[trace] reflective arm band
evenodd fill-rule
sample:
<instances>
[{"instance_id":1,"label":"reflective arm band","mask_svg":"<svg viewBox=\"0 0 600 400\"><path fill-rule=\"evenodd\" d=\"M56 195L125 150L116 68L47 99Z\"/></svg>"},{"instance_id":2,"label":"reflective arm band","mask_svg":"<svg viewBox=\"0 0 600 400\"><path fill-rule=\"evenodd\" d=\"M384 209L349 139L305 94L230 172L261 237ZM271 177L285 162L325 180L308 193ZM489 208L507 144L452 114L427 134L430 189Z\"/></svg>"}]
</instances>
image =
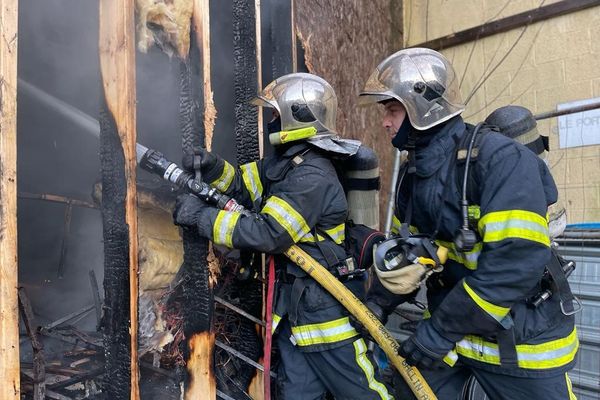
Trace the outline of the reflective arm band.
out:
<instances>
[{"instance_id":1,"label":"reflective arm band","mask_svg":"<svg viewBox=\"0 0 600 400\"><path fill-rule=\"evenodd\" d=\"M345 223L344 223L332 228L322 230L337 244L342 244L345 239Z\"/></svg>"},{"instance_id":2,"label":"reflective arm band","mask_svg":"<svg viewBox=\"0 0 600 400\"><path fill-rule=\"evenodd\" d=\"M525 239L549 246L550 242L547 221L543 216L533 212L521 210L507 210L488 213L481 218L479 222L478 227L485 243L496 242L509 238Z\"/></svg>"},{"instance_id":3,"label":"reflective arm band","mask_svg":"<svg viewBox=\"0 0 600 400\"><path fill-rule=\"evenodd\" d=\"M245 164L240 167L242 174L242 179L246 188L249 193L252 203L258 199L262 196L263 192L263 188L258 169L256 161L251 163Z\"/></svg>"},{"instance_id":4,"label":"reflective arm band","mask_svg":"<svg viewBox=\"0 0 600 400\"><path fill-rule=\"evenodd\" d=\"M270 196L261 212L274 218L287 232L293 240L294 242L298 242L301 238L310 233L308 225L300 213L295 210L291 205L284 200L275 196Z\"/></svg>"},{"instance_id":5,"label":"reflective arm band","mask_svg":"<svg viewBox=\"0 0 600 400\"><path fill-rule=\"evenodd\" d=\"M463 281L463 286L466 292L477 305L493 318L500 323L506 316L509 312L510 308L498 306L494 304L489 302L481 297L468 285L466 281Z\"/></svg>"},{"instance_id":6,"label":"reflective arm band","mask_svg":"<svg viewBox=\"0 0 600 400\"><path fill-rule=\"evenodd\" d=\"M439 240L436 240L435 243L448 249L448 258L452 260L461 264L468 269L473 270L477 270L478 259L481 253L483 246L483 242L477 242L472 250L468 252L460 252L456 251L453 243Z\"/></svg>"},{"instance_id":7,"label":"reflective arm band","mask_svg":"<svg viewBox=\"0 0 600 400\"><path fill-rule=\"evenodd\" d=\"M223 171L220 177L210 183L210 185L222 192L225 192L230 186L233 180L235 175L235 171L232 165L225 161L224 162L224 166Z\"/></svg>"},{"instance_id":8,"label":"reflective arm band","mask_svg":"<svg viewBox=\"0 0 600 400\"><path fill-rule=\"evenodd\" d=\"M213 228L213 242L216 244L224 245L230 248L234 247L233 246L232 240L233 232L241 214L239 212L227 211L222 210L218 212Z\"/></svg>"}]
</instances>

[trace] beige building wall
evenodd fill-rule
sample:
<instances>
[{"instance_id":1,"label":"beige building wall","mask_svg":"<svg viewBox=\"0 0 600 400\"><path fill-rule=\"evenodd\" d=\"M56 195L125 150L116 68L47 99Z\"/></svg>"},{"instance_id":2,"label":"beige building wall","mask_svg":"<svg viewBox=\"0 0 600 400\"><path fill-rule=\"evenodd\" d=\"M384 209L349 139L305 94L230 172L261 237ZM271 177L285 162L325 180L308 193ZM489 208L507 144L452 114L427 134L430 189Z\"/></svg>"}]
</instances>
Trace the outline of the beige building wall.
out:
<instances>
[{"instance_id":1,"label":"beige building wall","mask_svg":"<svg viewBox=\"0 0 600 400\"><path fill-rule=\"evenodd\" d=\"M442 51L454 64L461 83L463 98L469 102L463 115L468 122L476 123L484 119L493 110L508 103L528 107L534 114L556 109L557 104L578 100L600 97L600 6L554 18ZM556 2L535 0L405 0L404 21L406 47L415 45L494 20ZM550 137L551 152L549 162L560 193L560 197L567 209L569 223L600 222L600 146L586 146L559 150L558 117L539 122L540 133Z\"/></svg>"}]
</instances>

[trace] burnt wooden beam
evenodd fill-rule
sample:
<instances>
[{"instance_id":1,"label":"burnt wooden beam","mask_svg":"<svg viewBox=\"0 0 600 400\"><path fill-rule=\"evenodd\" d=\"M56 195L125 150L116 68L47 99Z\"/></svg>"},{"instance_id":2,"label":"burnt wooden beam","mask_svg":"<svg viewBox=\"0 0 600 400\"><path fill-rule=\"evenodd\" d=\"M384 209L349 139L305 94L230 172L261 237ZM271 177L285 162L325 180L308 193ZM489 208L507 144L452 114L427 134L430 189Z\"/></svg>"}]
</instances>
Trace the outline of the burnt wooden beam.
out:
<instances>
[{"instance_id":1,"label":"burnt wooden beam","mask_svg":"<svg viewBox=\"0 0 600 400\"><path fill-rule=\"evenodd\" d=\"M136 97L135 70L135 36L134 0L101 0L99 14L99 36L100 66L103 96L100 121L101 133L102 201L105 278L104 282L106 305L105 319L102 324L105 347L105 363L106 369L104 390L110 398L139 400L138 332L138 253L136 191Z\"/></svg>"},{"instance_id":2,"label":"burnt wooden beam","mask_svg":"<svg viewBox=\"0 0 600 400\"><path fill-rule=\"evenodd\" d=\"M600 0L564 0L555 3L540 7L471 28L418 44L410 47L424 47L436 50L441 50L477 40L493 35L511 30L545 20L600 5Z\"/></svg>"},{"instance_id":3,"label":"burnt wooden beam","mask_svg":"<svg viewBox=\"0 0 600 400\"><path fill-rule=\"evenodd\" d=\"M19 288L18 295L19 306L23 322L32 345L33 353L33 400L44 400L46 396L46 387L45 382L46 378L45 367L45 360L43 350L43 345L39 338L35 323L33 309L24 288Z\"/></svg>"},{"instance_id":4,"label":"burnt wooden beam","mask_svg":"<svg viewBox=\"0 0 600 400\"><path fill-rule=\"evenodd\" d=\"M215 399L217 391L214 370L214 345L215 335L213 327L213 285L207 260L208 248L208 241L200 237L195 228L182 228L184 258L182 267L181 296L180 300L184 323L183 329L186 340L182 344L186 365L184 380L184 399L189 400L201 398L206 399ZM183 152L190 153L197 147L210 147L216 114L213 102L210 75L210 35L209 0L194 0L190 46L189 55L181 63L180 120Z\"/></svg>"},{"instance_id":5,"label":"burnt wooden beam","mask_svg":"<svg viewBox=\"0 0 600 400\"><path fill-rule=\"evenodd\" d=\"M0 168L0 333L0 399L20 399L19 349L19 317L17 288L18 284L17 241L17 176L16 171L17 121L17 61L18 15L18 0L0 0Z\"/></svg>"},{"instance_id":6,"label":"burnt wooden beam","mask_svg":"<svg viewBox=\"0 0 600 400\"><path fill-rule=\"evenodd\" d=\"M294 28L292 24L292 0L270 0L270 26L271 54L272 78L275 79L283 75L291 73L296 71L295 56L295 39Z\"/></svg>"},{"instance_id":7,"label":"burnt wooden beam","mask_svg":"<svg viewBox=\"0 0 600 400\"><path fill-rule=\"evenodd\" d=\"M260 61L260 4L255 0L233 0L233 16L234 78L235 116L234 129L236 140L236 159L238 166L257 160L261 157L261 141L262 121L259 117L259 108L249 103L262 88ZM223 387L225 393L236 398L243 397L245 393L240 393L240 387L245 392L250 392L252 380L257 376L256 364L262 354L262 341L258 334L255 323L247 319L242 319L239 323L238 333L231 343L238 353L253 363L240 364L236 370L238 387ZM239 295L240 307L245 314L261 315L262 307L262 284L253 278L245 281L236 281L233 292ZM243 251L241 259L251 263L258 264L259 257ZM260 393L253 393L253 398L261 399L264 395L264 390L259 390Z\"/></svg>"},{"instance_id":8,"label":"burnt wooden beam","mask_svg":"<svg viewBox=\"0 0 600 400\"><path fill-rule=\"evenodd\" d=\"M60 259L59 260L57 275L59 279L62 279L64 274L64 266L66 262L67 253L68 247L68 238L70 234L72 215L72 204L67 204L65 211L64 220L63 235L61 245Z\"/></svg>"},{"instance_id":9,"label":"burnt wooden beam","mask_svg":"<svg viewBox=\"0 0 600 400\"><path fill-rule=\"evenodd\" d=\"M94 209L98 208L95 204L81 200L69 198L68 197L51 194L37 194L25 192L18 192L18 198L29 199L46 201L50 202L67 204L68 205Z\"/></svg>"}]
</instances>

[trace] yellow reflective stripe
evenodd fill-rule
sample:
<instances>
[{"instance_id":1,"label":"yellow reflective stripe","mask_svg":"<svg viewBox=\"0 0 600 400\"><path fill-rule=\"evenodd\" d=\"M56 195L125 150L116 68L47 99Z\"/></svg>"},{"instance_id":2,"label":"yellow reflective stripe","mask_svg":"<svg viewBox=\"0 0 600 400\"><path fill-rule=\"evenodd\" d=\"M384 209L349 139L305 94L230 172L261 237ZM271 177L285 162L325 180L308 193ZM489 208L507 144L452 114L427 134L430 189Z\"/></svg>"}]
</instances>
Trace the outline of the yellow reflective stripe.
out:
<instances>
[{"instance_id":1,"label":"yellow reflective stripe","mask_svg":"<svg viewBox=\"0 0 600 400\"><path fill-rule=\"evenodd\" d=\"M494 304L489 302L481 297L468 285L466 281L463 281L463 286L469 295L477 305L485 311L496 320L499 322L503 320L510 310L510 308L498 306Z\"/></svg>"},{"instance_id":2,"label":"yellow reflective stripe","mask_svg":"<svg viewBox=\"0 0 600 400\"><path fill-rule=\"evenodd\" d=\"M578 349L579 343L577 336L576 328L567 337L536 345L522 344L516 347L519 368L532 369L547 369L560 367L566 365L574 360ZM489 364L500 365L500 359L498 347L496 343L484 341L481 337L468 335L456 345L456 351L461 355L465 357Z\"/></svg>"},{"instance_id":3,"label":"yellow reflective stripe","mask_svg":"<svg viewBox=\"0 0 600 400\"><path fill-rule=\"evenodd\" d=\"M565 373L565 377L567 385L568 394L569 396L569 400L577 400L577 398L573 392L572 385L570 378L567 373Z\"/></svg>"},{"instance_id":4,"label":"yellow reflective stripe","mask_svg":"<svg viewBox=\"0 0 600 400\"><path fill-rule=\"evenodd\" d=\"M393 400L393 397L389 394L385 385L375 379L374 373L375 369L366 354L367 350L367 347L362 337L353 343L355 350L355 358L358 365L361 368L365 375L369 388L377 393L382 400Z\"/></svg>"},{"instance_id":5,"label":"yellow reflective stripe","mask_svg":"<svg viewBox=\"0 0 600 400\"><path fill-rule=\"evenodd\" d=\"M341 244L345 239L345 223L344 223L332 228L322 230L337 244Z\"/></svg>"},{"instance_id":6,"label":"yellow reflective stripe","mask_svg":"<svg viewBox=\"0 0 600 400\"><path fill-rule=\"evenodd\" d=\"M273 334L276 330L276 329L280 322L282 318L282 317L274 313L272 315L272 326L271 333Z\"/></svg>"},{"instance_id":7,"label":"yellow reflective stripe","mask_svg":"<svg viewBox=\"0 0 600 400\"><path fill-rule=\"evenodd\" d=\"M246 188L249 193L250 197L253 202L260 198L262 196L263 190L262 182L260 181L260 177L258 167L256 162L252 162L240 166L242 174L242 179Z\"/></svg>"},{"instance_id":8,"label":"yellow reflective stripe","mask_svg":"<svg viewBox=\"0 0 600 400\"><path fill-rule=\"evenodd\" d=\"M530 240L549 246L550 242L547 222L544 217L533 212L521 210L502 211L492 212L485 215L479 220L478 227L482 235L484 242L495 242L510 238L517 238Z\"/></svg>"},{"instance_id":9,"label":"yellow reflective stripe","mask_svg":"<svg viewBox=\"0 0 600 400\"><path fill-rule=\"evenodd\" d=\"M301 238L310 233L310 230L305 220L292 206L282 199L276 196L272 196L267 200L266 204L262 210L262 213L272 216L288 233L292 238L294 242L298 242Z\"/></svg>"},{"instance_id":10,"label":"yellow reflective stripe","mask_svg":"<svg viewBox=\"0 0 600 400\"><path fill-rule=\"evenodd\" d=\"M305 127L307 128L302 128L294 130L287 131L283 131L279 132L279 140L281 144L303 139L309 138L317 134L317 129L314 127Z\"/></svg>"},{"instance_id":11,"label":"yellow reflective stripe","mask_svg":"<svg viewBox=\"0 0 600 400\"><path fill-rule=\"evenodd\" d=\"M398 219L396 215L393 215L391 232L394 234L399 234L400 232L402 222ZM416 226L410 225L409 228L409 232L414 234L418 234L418 230Z\"/></svg>"},{"instance_id":12,"label":"yellow reflective stripe","mask_svg":"<svg viewBox=\"0 0 600 400\"><path fill-rule=\"evenodd\" d=\"M478 258L481 253L483 246L483 242L477 242L472 250L468 252L460 252L456 251L453 243L437 240L436 241L437 244L444 247L448 249L448 258L459 263L463 265L467 268L471 270L476 270L477 268Z\"/></svg>"},{"instance_id":13,"label":"yellow reflective stripe","mask_svg":"<svg viewBox=\"0 0 600 400\"><path fill-rule=\"evenodd\" d=\"M357 336L359 334L350 323L348 317L344 317L339 319L322 323L310 324L293 327L291 329L298 346L308 346L313 345L335 343Z\"/></svg>"},{"instance_id":14,"label":"yellow reflective stripe","mask_svg":"<svg viewBox=\"0 0 600 400\"><path fill-rule=\"evenodd\" d=\"M225 192L230 186L233 180L235 175L235 171L232 165L225 161L224 162L224 167L221 176L209 184L220 191Z\"/></svg>"},{"instance_id":15,"label":"yellow reflective stripe","mask_svg":"<svg viewBox=\"0 0 600 400\"><path fill-rule=\"evenodd\" d=\"M447 353L447 355L443 358L443 362L444 362L451 367L453 367L456 363L458 360L458 354L453 350Z\"/></svg>"},{"instance_id":16,"label":"yellow reflective stripe","mask_svg":"<svg viewBox=\"0 0 600 400\"><path fill-rule=\"evenodd\" d=\"M234 247L233 246L232 239L233 232L239 218L241 214L239 212L229 211L220 210L217 215L213 228L213 242L216 244L224 245L230 248Z\"/></svg>"},{"instance_id":17,"label":"yellow reflective stripe","mask_svg":"<svg viewBox=\"0 0 600 400\"><path fill-rule=\"evenodd\" d=\"M399 219L398 219L396 215L393 215L392 221L392 225L391 232L395 234L399 234L400 232L401 223Z\"/></svg>"},{"instance_id":18,"label":"yellow reflective stripe","mask_svg":"<svg viewBox=\"0 0 600 400\"><path fill-rule=\"evenodd\" d=\"M468 206L468 216L470 220L479 220L481 215L480 206L478 205L472 205Z\"/></svg>"}]
</instances>

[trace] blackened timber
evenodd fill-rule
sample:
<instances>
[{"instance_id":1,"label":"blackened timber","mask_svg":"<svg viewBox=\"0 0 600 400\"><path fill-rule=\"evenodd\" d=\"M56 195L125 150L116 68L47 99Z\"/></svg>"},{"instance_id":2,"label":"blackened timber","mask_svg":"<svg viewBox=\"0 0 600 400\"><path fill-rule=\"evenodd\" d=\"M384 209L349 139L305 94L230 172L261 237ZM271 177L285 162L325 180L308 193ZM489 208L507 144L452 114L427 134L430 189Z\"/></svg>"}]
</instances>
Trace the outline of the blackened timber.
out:
<instances>
[{"instance_id":1,"label":"blackened timber","mask_svg":"<svg viewBox=\"0 0 600 400\"><path fill-rule=\"evenodd\" d=\"M39 338L37 331L37 326L35 325L33 309L24 288L19 288L18 295L20 309L22 317L27 333L30 338L33 351L33 400L44 400L46 395L46 390L45 381L46 377L45 370L45 363L43 349L43 345Z\"/></svg>"},{"instance_id":2,"label":"blackened timber","mask_svg":"<svg viewBox=\"0 0 600 400\"><path fill-rule=\"evenodd\" d=\"M235 130L237 149L237 158L238 164L242 164L257 160L259 156L258 129L258 108L248 102L255 97L258 89L258 83L256 49L256 32L255 7L254 0L233 0L234 71L235 117Z\"/></svg>"},{"instance_id":3,"label":"blackened timber","mask_svg":"<svg viewBox=\"0 0 600 400\"><path fill-rule=\"evenodd\" d=\"M64 265L66 261L67 252L68 248L68 238L70 233L72 214L72 205L68 203L65 210L64 223L64 228L59 262L57 276L61 279L63 278L64 270Z\"/></svg>"},{"instance_id":4,"label":"blackened timber","mask_svg":"<svg viewBox=\"0 0 600 400\"><path fill-rule=\"evenodd\" d=\"M260 159L259 108L249 103L260 89L259 84L259 59L257 58L259 34L257 34L257 6L254 0L233 0L234 76L235 104L235 123L234 127L237 153L236 160L239 165ZM261 343L255 324L247 319L241 319L239 323L239 330L237 335L231 339L232 344L239 353L258 365L256 362L262 354ZM262 287L260 282L254 279L232 283L238 290L233 291L239 298L239 303L244 312L251 315L260 315L262 307ZM235 372L237 387L230 385L223 389L226 393L238 398L247 391L256 372L251 364L238 364ZM244 265L248 268L257 268L259 257L243 251L241 259L247 264L254 263L255 265Z\"/></svg>"},{"instance_id":5,"label":"blackened timber","mask_svg":"<svg viewBox=\"0 0 600 400\"><path fill-rule=\"evenodd\" d=\"M130 322L129 309L130 294L129 289L129 237L128 228L125 222L125 203L126 189L123 150L120 143L114 118L108 112L104 102L100 115L100 156L102 176L102 201L101 205L103 224L104 262L104 313L101 325L103 335L105 352L105 370L103 390L110 399L128 399L130 391L130 365L131 361L129 327Z\"/></svg>"},{"instance_id":6,"label":"blackened timber","mask_svg":"<svg viewBox=\"0 0 600 400\"><path fill-rule=\"evenodd\" d=\"M295 71L295 66L293 65L294 55L292 16L292 5L291 0L270 0L270 12L271 30L270 34L271 44L271 49L273 80L283 75L291 73Z\"/></svg>"},{"instance_id":7,"label":"blackened timber","mask_svg":"<svg viewBox=\"0 0 600 400\"><path fill-rule=\"evenodd\" d=\"M13 400L20 400L19 347L19 318L17 288L18 284L17 215L17 175L16 170L17 148L17 74L18 0L0 0L0 195L0 350L0 399Z\"/></svg>"},{"instance_id":8,"label":"blackened timber","mask_svg":"<svg viewBox=\"0 0 600 400\"><path fill-rule=\"evenodd\" d=\"M440 50L481 39L486 37L522 27L531 24L600 5L600 0L564 0L555 3L540 7L511 16L487 23L439 38L415 45L410 47L424 47L436 50Z\"/></svg>"},{"instance_id":9,"label":"blackened timber","mask_svg":"<svg viewBox=\"0 0 600 400\"><path fill-rule=\"evenodd\" d=\"M99 12L99 37L100 67L102 82L101 117L101 145L100 154L102 173L102 206L104 249L106 316L103 326L106 371L104 388L109 398L139 400L138 329L138 247L137 224L136 161L136 127L135 28L135 0L101 0Z\"/></svg>"},{"instance_id":10,"label":"blackened timber","mask_svg":"<svg viewBox=\"0 0 600 400\"><path fill-rule=\"evenodd\" d=\"M182 352L186 360L186 369L184 379L184 399L204 398L209 399L216 399L216 386L212 372L214 355L213 308L213 291L210 281L210 274L207 261L208 241L198 235L196 228L182 228L184 255L180 274L182 278L179 302L181 303L185 341L182 345ZM193 19L195 23L191 30L190 52L187 59L181 61L180 80L181 87L180 96L180 124L182 136L182 148L184 153L193 153L194 148L205 147L205 113L204 80L211 77L205 77L203 53L199 49L204 48L203 43L206 39L204 23L205 19L204 12L208 13L208 0L198 0L195 4Z\"/></svg>"}]
</instances>

